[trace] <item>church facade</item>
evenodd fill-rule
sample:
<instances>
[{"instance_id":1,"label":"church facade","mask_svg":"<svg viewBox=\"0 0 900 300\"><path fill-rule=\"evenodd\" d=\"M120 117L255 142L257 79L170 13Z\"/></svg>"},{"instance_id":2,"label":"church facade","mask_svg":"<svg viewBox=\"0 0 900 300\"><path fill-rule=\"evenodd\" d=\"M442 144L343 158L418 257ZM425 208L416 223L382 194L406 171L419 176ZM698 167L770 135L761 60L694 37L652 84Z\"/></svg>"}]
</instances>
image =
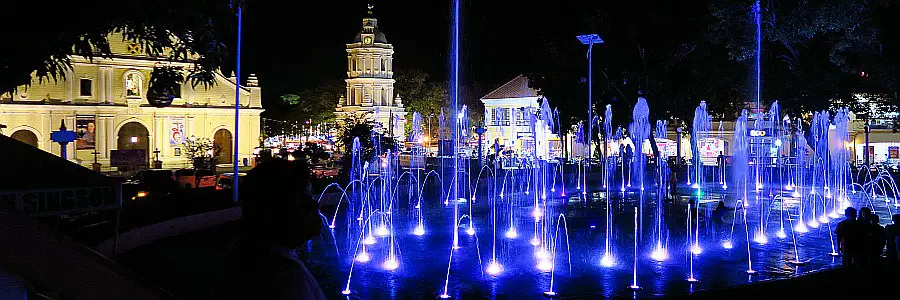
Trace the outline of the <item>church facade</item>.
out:
<instances>
[{"instance_id":1,"label":"church facade","mask_svg":"<svg viewBox=\"0 0 900 300\"><path fill-rule=\"evenodd\" d=\"M384 134L396 137L403 136L403 132L406 121L406 113L400 95L395 92L393 74L393 61L394 50L378 27L377 20L373 15L370 5L367 15L363 20L363 28L355 37L352 43L346 44L347 58L347 74L345 94L340 98L335 113L340 120L353 116L366 118L375 123Z\"/></svg>"},{"instance_id":2,"label":"church facade","mask_svg":"<svg viewBox=\"0 0 900 300\"><path fill-rule=\"evenodd\" d=\"M91 60L78 56L70 57L73 66L65 73L65 79L33 81L31 85L19 87L17 92L0 95L0 123L6 126L0 133L57 155L66 150L68 160L90 167L94 161L95 155L103 170L110 170L111 150L144 150L143 161L148 163L158 158L166 169L191 166L184 149L185 140L191 137L208 138L216 145L218 163L231 163L234 146L238 147L240 162L249 162L254 148L259 145L260 134L261 92L257 79L252 74L240 91L241 111L239 129L239 142L235 145L235 91L237 79L217 73L215 84L207 88L202 85L193 88L188 82L182 85L170 107L159 108L150 106L146 96L150 76L154 66L163 65L191 68L191 61L174 62L147 55L138 44L123 41L122 36L110 36L109 41L113 55L108 58L95 57ZM78 134L79 139L62 150L59 145L50 140L50 133L59 129L61 123Z\"/></svg>"}]
</instances>

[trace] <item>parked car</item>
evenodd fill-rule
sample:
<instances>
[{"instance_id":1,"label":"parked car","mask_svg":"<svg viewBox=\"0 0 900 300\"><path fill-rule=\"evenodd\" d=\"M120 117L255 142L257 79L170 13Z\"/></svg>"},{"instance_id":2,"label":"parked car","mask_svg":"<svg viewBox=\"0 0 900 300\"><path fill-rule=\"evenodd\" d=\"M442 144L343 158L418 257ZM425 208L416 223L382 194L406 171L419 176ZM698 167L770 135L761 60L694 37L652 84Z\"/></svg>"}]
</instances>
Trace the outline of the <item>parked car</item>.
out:
<instances>
[{"instance_id":1,"label":"parked car","mask_svg":"<svg viewBox=\"0 0 900 300\"><path fill-rule=\"evenodd\" d=\"M214 171L201 169L197 170L193 169L182 169L175 171L174 175L180 186L186 188L200 188L215 187L217 178Z\"/></svg>"},{"instance_id":2,"label":"parked car","mask_svg":"<svg viewBox=\"0 0 900 300\"><path fill-rule=\"evenodd\" d=\"M128 199L135 200L168 195L174 192L179 186L174 174L171 170L148 169L140 171L135 174L123 183L123 199Z\"/></svg>"},{"instance_id":3,"label":"parked car","mask_svg":"<svg viewBox=\"0 0 900 300\"><path fill-rule=\"evenodd\" d=\"M234 173L223 173L218 176L216 183L216 190L231 190L233 186L234 179ZM246 175L246 173L238 173L238 183L243 182L243 179Z\"/></svg>"},{"instance_id":4,"label":"parked car","mask_svg":"<svg viewBox=\"0 0 900 300\"><path fill-rule=\"evenodd\" d=\"M325 164L317 164L311 166L311 170L313 174L317 178L323 179L327 179L337 177L339 173L339 169L335 167L331 167Z\"/></svg>"}]
</instances>

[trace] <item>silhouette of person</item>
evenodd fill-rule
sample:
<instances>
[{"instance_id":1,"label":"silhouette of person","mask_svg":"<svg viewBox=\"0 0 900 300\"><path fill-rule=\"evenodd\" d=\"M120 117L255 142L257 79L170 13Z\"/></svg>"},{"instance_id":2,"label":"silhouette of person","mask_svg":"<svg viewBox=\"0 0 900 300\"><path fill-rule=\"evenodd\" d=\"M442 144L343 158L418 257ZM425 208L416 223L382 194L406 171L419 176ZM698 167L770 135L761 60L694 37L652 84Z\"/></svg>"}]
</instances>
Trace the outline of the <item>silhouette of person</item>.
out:
<instances>
[{"instance_id":1,"label":"silhouette of person","mask_svg":"<svg viewBox=\"0 0 900 300\"><path fill-rule=\"evenodd\" d=\"M717 157L717 166L721 168L722 167L724 166L725 162L725 160L724 151L720 151L719 155Z\"/></svg>"},{"instance_id":2,"label":"silhouette of person","mask_svg":"<svg viewBox=\"0 0 900 300\"><path fill-rule=\"evenodd\" d=\"M717 205L717 206L712 213L712 217L714 222L717 227L721 226L724 222L724 217L727 211L726 205L725 205L724 201L719 201Z\"/></svg>"},{"instance_id":3,"label":"silhouette of person","mask_svg":"<svg viewBox=\"0 0 900 300\"><path fill-rule=\"evenodd\" d=\"M898 255L900 246L900 214L893 214L892 217L892 224L887 225L885 228L886 242L887 246L886 255L889 263L896 263L898 259Z\"/></svg>"},{"instance_id":4,"label":"silhouette of person","mask_svg":"<svg viewBox=\"0 0 900 300\"><path fill-rule=\"evenodd\" d=\"M242 223L246 233L235 243L226 260L225 273L225 282L220 299L326 299L317 282L297 255L297 249L320 234L322 225L317 203L308 193L310 170L304 161L271 160L260 164L250 171L241 186L241 196L243 207Z\"/></svg>"},{"instance_id":5,"label":"silhouette of person","mask_svg":"<svg viewBox=\"0 0 900 300\"><path fill-rule=\"evenodd\" d=\"M715 209L711 213L711 218L713 222L714 228L713 232L716 236L725 228L724 223L725 223L724 218L728 210L726 206L724 201L719 201Z\"/></svg>"},{"instance_id":6,"label":"silhouette of person","mask_svg":"<svg viewBox=\"0 0 900 300\"><path fill-rule=\"evenodd\" d=\"M669 188L671 196L673 200L677 197L677 190L678 180L682 167L676 160L672 160L672 163L670 169L669 184Z\"/></svg>"},{"instance_id":7,"label":"silhouette of person","mask_svg":"<svg viewBox=\"0 0 900 300\"><path fill-rule=\"evenodd\" d=\"M632 149L631 145L626 145L625 150L625 154L626 160L630 163L634 155L633 149Z\"/></svg>"},{"instance_id":8,"label":"silhouette of person","mask_svg":"<svg viewBox=\"0 0 900 300\"><path fill-rule=\"evenodd\" d=\"M880 220L878 214L871 214L868 220L869 222L869 244L868 259L869 269L877 271L880 265L880 257L884 249L886 240L885 229L879 224Z\"/></svg>"},{"instance_id":9,"label":"silhouette of person","mask_svg":"<svg viewBox=\"0 0 900 300\"><path fill-rule=\"evenodd\" d=\"M871 208L867 207L862 207L861 209L860 207L858 219L867 222L865 223L869 223L869 220L872 214Z\"/></svg>"},{"instance_id":10,"label":"silhouette of person","mask_svg":"<svg viewBox=\"0 0 900 300\"><path fill-rule=\"evenodd\" d=\"M867 234L865 233L866 224L856 219L857 215L857 210L852 207L845 208L845 219L839 222L835 230L835 234L838 239L838 249L842 254L842 265L845 270L851 270L855 267L860 267L864 262L865 254L863 235Z\"/></svg>"}]
</instances>

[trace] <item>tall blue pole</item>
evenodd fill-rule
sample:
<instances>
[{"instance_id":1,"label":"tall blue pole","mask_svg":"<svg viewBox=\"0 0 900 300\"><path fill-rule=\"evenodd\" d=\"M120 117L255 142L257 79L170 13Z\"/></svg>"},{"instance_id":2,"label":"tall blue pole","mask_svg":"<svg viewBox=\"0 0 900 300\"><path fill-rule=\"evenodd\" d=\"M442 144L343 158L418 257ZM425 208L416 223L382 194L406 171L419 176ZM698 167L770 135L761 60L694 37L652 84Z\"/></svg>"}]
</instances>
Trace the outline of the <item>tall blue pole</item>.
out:
<instances>
[{"instance_id":1,"label":"tall blue pole","mask_svg":"<svg viewBox=\"0 0 900 300\"><path fill-rule=\"evenodd\" d=\"M589 64L588 73L588 99L589 103L588 112L588 140L587 144L588 150L588 163L587 165L589 169L591 164L590 164L592 157L592 146L593 136L592 131L593 127L592 112L593 108L592 103L592 48L594 43L592 41L589 45L588 54L588 60ZM585 191L587 188L585 185Z\"/></svg>"},{"instance_id":2,"label":"tall blue pole","mask_svg":"<svg viewBox=\"0 0 900 300\"><path fill-rule=\"evenodd\" d=\"M756 85L756 103L757 113L761 116L762 112L761 103L761 38L761 9L760 2L761 1L757 0L755 4L754 10L754 14L756 26Z\"/></svg>"},{"instance_id":3,"label":"tall blue pole","mask_svg":"<svg viewBox=\"0 0 900 300\"><path fill-rule=\"evenodd\" d=\"M235 83L236 87L235 92L235 122L234 131L233 154L233 201L237 204L239 192L238 190L239 180L239 132L240 110L240 102L241 58L242 28L242 7L239 5L237 9L237 15L238 19L237 30L236 63L236 76Z\"/></svg>"},{"instance_id":4,"label":"tall blue pole","mask_svg":"<svg viewBox=\"0 0 900 300\"><path fill-rule=\"evenodd\" d=\"M460 0L453 0L452 42L451 59L451 95L453 103L453 112L451 118L454 118L453 145L452 149L453 153L453 169L454 173L452 186L453 194L452 200L454 203L454 210L453 247L457 249L459 240L458 235L458 213L459 185L458 183L460 174L459 169L459 133L461 121L459 107L459 81L459 33L460 27L459 20Z\"/></svg>"}]
</instances>

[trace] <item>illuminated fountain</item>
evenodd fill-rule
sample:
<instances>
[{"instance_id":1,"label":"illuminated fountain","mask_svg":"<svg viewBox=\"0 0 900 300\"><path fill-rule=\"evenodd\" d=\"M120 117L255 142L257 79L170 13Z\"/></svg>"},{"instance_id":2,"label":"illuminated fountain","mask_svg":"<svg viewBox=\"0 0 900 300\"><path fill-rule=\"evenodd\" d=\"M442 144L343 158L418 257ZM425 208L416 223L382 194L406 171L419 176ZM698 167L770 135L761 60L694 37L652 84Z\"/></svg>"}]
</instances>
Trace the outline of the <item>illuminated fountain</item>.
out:
<instances>
[{"instance_id":1,"label":"illuminated fountain","mask_svg":"<svg viewBox=\"0 0 900 300\"><path fill-rule=\"evenodd\" d=\"M459 1L454 1L451 61L451 105L439 118L441 149L436 157L424 157L422 116L414 113L404 149L381 149L380 135L372 134L373 154L368 155L357 138L350 147L346 182L329 184L318 198L327 214L328 238L312 240L307 254L314 259L307 263L319 280L341 286L340 294L369 299L395 298L398 294L414 298L468 298L470 294L488 297L518 296L575 297L599 291L606 297L624 297L643 289L649 295L681 294L709 280L726 286L747 283L747 274L756 274L750 281L789 278L797 274L770 267L785 265L812 271L835 267L839 263L824 253L836 253L833 233L834 214L849 206L869 206L882 215L892 213L898 205L898 187L887 171L852 173L849 164L849 111L816 112L806 135L800 118L783 115L775 101L768 110L742 111L735 123L731 165L711 167L701 159L700 147L726 135L721 120L716 134L705 101L695 109L689 149L693 155L686 195L668 198L669 169L655 141L668 135L666 122L659 119L651 129L650 110L644 98L637 99L628 131L613 124L611 106L606 107L604 117L579 124L575 132L577 162L568 165L539 151L549 144L543 127L559 132L559 118L545 98L539 105L509 116L513 125L501 135L531 137L514 156L501 155L501 148L491 151L497 156L493 163L478 165L471 151L469 113L459 99ZM591 168L585 149L592 146L589 127L603 130L601 168ZM722 201L735 210L725 214L722 229L710 221L713 204ZM629 142L635 147L633 161L626 160L621 146ZM599 282L604 288L582 284L586 281ZM568 264L568 272L560 272L563 263Z\"/></svg>"},{"instance_id":2,"label":"illuminated fountain","mask_svg":"<svg viewBox=\"0 0 900 300\"><path fill-rule=\"evenodd\" d=\"M691 253L698 255L702 253L702 248L699 241L699 218L700 206L703 195L704 185L706 181L703 164L700 151L701 143L708 141L709 132L711 131L711 117L707 110L706 101L702 101L695 110L693 122L692 145L694 179L692 188L696 190L694 195L697 199L693 214L697 214L696 222L694 229L695 231L691 237L694 239L691 246Z\"/></svg>"},{"instance_id":3,"label":"illuminated fountain","mask_svg":"<svg viewBox=\"0 0 900 300\"><path fill-rule=\"evenodd\" d=\"M681 272L695 286L701 278L711 278L710 265L722 264L722 256L746 257L746 266L735 266L735 270L758 275L758 268L782 257L784 263L816 269L833 265L815 253L833 253L832 221L822 223L804 234L797 228L847 205L867 205L884 215L894 211L898 189L887 172L852 175L846 165L838 162L848 154L833 146L845 143L843 110L826 120L820 112L814 126L826 129L824 152L805 154L797 144L806 143L800 127L790 133L767 122L771 135L783 138L784 153L796 152L791 160L762 167L751 165L749 115L745 110L736 121L732 163L726 179L730 189L718 189L718 169L698 167L692 170L693 183L703 184L699 189L690 188L690 197L666 200L668 169L661 157L653 157L654 169L634 164L633 191L616 191L630 177L619 170L611 157L603 162L604 176L577 189L575 182L584 180L573 167L560 175L561 166L537 156L534 147L511 168L499 160L468 171L474 159L458 159L459 173L446 172L453 161L445 158L444 169L419 168L415 142L421 137L420 116L414 115L406 151L383 149L366 159L356 141L351 149L349 183L328 185L325 192L335 194L335 214L328 213L327 224L339 253L347 253L342 294L370 294L382 287L372 282L372 275L408 282L405 278L428 281L417 274L434 274L432 264L442 265L440 296L452 297L453 291L469 284L522 280L523 274L539 274L535 292L550 297L566 293L568 277L602 274L629 280L621 284L637 290L653 289L657 294L659 285L646 277L656 273ZM707 220L711 211L697 207L720 199L733 206L735 211L727 216L731 229L724 227L724 236L714 236ZM657 121L653 133L644 136L636 125L629 132L633 141L645 140L635 153L648 153L648 139L666 135L667 123ZM554 121L551 114L541 114L547 109L526 111L534 134L536 125ZM573 264L570 272L558 272L564 249L569 260L600 262L589 266ZM666 228L674 209L687 215L683 228ZM757 236L767 225L780 229L772 234L780 238L760 243ZM582 194L585 189L598 189L604 184L617 187L610 191ZM716 241L722 246L702 250L700 240ZM453 176L460 195L454 198L452 181L442 181L442 175ZM767 170L758 174L764 189L756 192L756 168ZM770 109L765 120L785 120ZM585 238L594 227L598 230L596 241ZM650 229L642 230L642 219L649 218ZM409 163L399 163L406 154L412 155ZM480 238L475 226L490 234ZM833 197L825 198L826 181ZM525 227L528 239L517 239ZM613 124L603 122L604 135ZM812 150L820 129L814 129ZM679 241L675 249L667 242L671 239ZM447 258L444 264L430 258ZM565 195L576 191L571 202ZM831 170L838 170L845 175L835 176ZM574 232L577 239L567 239Z\"/></svg>"},{"instance_id":4,"label":"illuminated fountain","mask_svg":"<svg viewBox=\"0 0 900 300\"><path fill-rule=\"evenodd\" d=\"M657 182L656 195L656 204L657 204L655 216L656 222L655 230L656 244L651 253L651 258L660 262L668 259L667 245L663 243L664 236L667 232L664 228L664 223L665 215L663 210L663 206L666 200L667 186L669 174L667 163L662 157L662 155L656 155L656 164L657 168L655 177ZM659 120L656 124L656 132L654 137L663 137L667 136L667 130L668 126L667 122L663 120Z\"/></svg>"},{"instance_id":5,"label":"illuminated fountain","mask_svg":"<svg viewBox=\"0 0 900 300\"><path fill-rule=\"evenodd\" d=\"M612 136L612 112L611 105L607 105L605 110L603 127L604 133L604 159L603 186L606 193L604 216L605 226L605 233L603 254L599 263L605 267L610 267L614 265L614 260L612 256L610 240L611 238L612 216L611 206L610 189L612 185L613 176L615 175L616 165L615 159L610 160L609 149L609 140Z\"/></svg>"}]
</instances>

